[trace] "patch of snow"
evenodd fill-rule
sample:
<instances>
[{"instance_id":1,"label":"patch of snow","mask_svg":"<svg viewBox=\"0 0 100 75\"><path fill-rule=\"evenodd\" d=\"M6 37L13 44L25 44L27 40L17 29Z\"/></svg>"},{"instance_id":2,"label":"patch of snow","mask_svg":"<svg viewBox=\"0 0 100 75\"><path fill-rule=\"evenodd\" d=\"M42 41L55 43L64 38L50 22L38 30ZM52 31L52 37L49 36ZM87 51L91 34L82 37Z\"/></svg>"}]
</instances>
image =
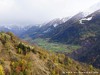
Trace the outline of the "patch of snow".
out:
<instances>
[{"instance_id":1,"label":"patch of snow","mask_svg":"<svg viewBox=\"0 0 100 75\"><path fill-rule=\"evenodd\" d=\"M12 29L8 26L4 26L4 28L6 28L10 30Z\"/></svg>"},{"instance_id":2,"label":"patch of snow","mask_svg":"<svg viewBox=\"0 0 100 75\"><path fill-rule=\"evenodd\" d=\"M47 30L42 33L46 33L52 30L51 29L51 28L48 28Z\"/></svg>"},{"instance_id":3,"label":"patch of snow","mask_svg":"<svg viewBox=\"0 0 100 75\"><path fill-rule=\"evenodd\" d=\"M82 19L80 20L79 21L80 24L84 24L82 21Z\"/></svg>"},{"instance_id":4,"label":"patch of snow","mask_svg":"<svg viewBox=\"0 0 100 75\"><path fill-rule=\"evenodd\" d=\"M85 19L89 21L92 20L92 17L88 17L88 18Z\"/></svg>"},{"instance_id":5,"label":"patch of snow","mask_svg":"<svg viewBox=\"0 0 100 75\"><path fill-rule=\"evenodd\" d=\"M80 24L85 24L81 21L85 20L89 21L92 20L92 17L87 17L89 18L84 18L80 20L79 19Z\"/></svg>"},{"instance_id":6,"label":"patch of snow","mask_svg":"<svg viewBox=\"0 0 100 75\"><path fill-rule=\"evenodd\" d=\"M57 24L52 25L55 27L59 25Z\"/></svg>"},{"instance_id":7,"label":"patch of snow","mask_svg":"<svg viewBox=\"0 0 100 75\"><path fill-rule=\"evenodd\" d=\"M63 23L64 23L70 19L72 17L66 17L61 19Z\"/></svg>"},{"instance_id":8,"label":"patch of snow","mask_svg":"<svg viewBox=\"0 0 100 75\"><path fill-rule=\"evenodd\" d=\"M41 24L37 26L39 27L40 28L45 24Z\"/></svg>"}]
</instances>

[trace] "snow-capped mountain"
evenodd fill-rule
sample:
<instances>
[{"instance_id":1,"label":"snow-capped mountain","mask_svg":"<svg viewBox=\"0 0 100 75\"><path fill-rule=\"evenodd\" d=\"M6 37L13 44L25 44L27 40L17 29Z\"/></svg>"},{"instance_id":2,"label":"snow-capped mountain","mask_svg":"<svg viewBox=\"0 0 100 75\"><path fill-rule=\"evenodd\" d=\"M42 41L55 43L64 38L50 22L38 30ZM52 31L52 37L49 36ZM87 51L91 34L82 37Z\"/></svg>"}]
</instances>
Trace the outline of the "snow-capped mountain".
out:
<instances>
[{"instance_id":1,"label":"snow-capped mountain","mask_svg":"<svg viewBox=\"0 0 100 75\"><path fill-rule=\"evenodd\" d=\"M46 33L52 30L54 29L52 28L55 28L59 25L65 23L68 19L69 21L70 17L66 17L66 18L59 19L61 18L54 19L47 23L44 24L46 25L41 26L40 31L44 33Z\"/></svg>"},{"instance_id":2,"label":"snow-capped mountain","mask_svg":"<svg viewBox=\"0 0 100 75\"><path fill-rule=\"evenodd\" d=\"M10 24L12 25L0 25L0 31L4 31L9 32L7 31L12 32L16 35L19 36L24 32L28 30L31 26L27 26L19 25L14 25Z\"/></svg>"},{"instance_id":3,"label":"snow-capped mountain","mask_svg":"<svg viewBox=\"0 0 100 75\"><path fill-rule=\"evenodd\" d=\"M65 28L66 30L67 26L70 26L71 24L76 22L84 17L83 13L81 12L71 17L67 17L60 19L61 18L54 19L49 22L44 24L45 25L42 25L35 27L34 26L28 29L25 33L25 34L22 35L22 37L28 36L33 38L42 37L48 37L49 38L56 35L57 34L59 34L64 31ZM35 30L35 28L36 28L36 29ZM26 33L27 33L27 34L26 35Z\"/></svg>"},{"instance_id":4,"label":"snow-capped mountain","mask_svg":"<svg viewBox=\"0 0 100 75\"><path fill-rule=\"evenodd\" d=\"M72 17L66 17L64 18L60 18L62 19L58 18L54 19L50 21L49 22L44 24L44 26L54 26L55 27L59 25L60 24L64 23Z\"/></svg>"},{"instance_id":5,"label":"snow-capped mountain","mask_svg":"<svg viewBox=\"0 0 100 75\"><path fill-rule=\"evenodd\" d=\"M42 35L47 34L50 32L52 32L55 28L69 20L71 17L67 17L60 19L61 18L57 18L50 21L46 23L40 24L42 25L34 26L33 26L30 28L24 33L23 33L22 37L28 36L35 37Z\"/></svg>"},{"instance_id":6,"label":"snow-capped mountain","mask_svg":"<svg viewBox=\"0 0 100 75\"><path fill-rule=\"evenodd\" d=\"M24 33L30 32L30 35L32 33L33 35L34 31L36 33L37 32L42 33L46 33L50 31L54 28L58 26L58 25L63 23L67 21L69 18L65 18L67 17L60 19L58 18L51 21L50 22L39 25L23 25L15 24L11 24L7 25L9 24L5 25L7 24L3 25L0 25L0 31L4 31L8 32L9 31L14 33L15 35L20 36L22 35L20 34L26 34ZM35 30L33 29L36 28Z\"/></svg>"},{"instance_id":7,"label":"snow-capped mountain","mask_svg":"<svg viewBox=\"0 0 100 75\"><path fill-rule=\"evenodd\" d=\"M94 13L89 14L85 17L79 20L80 25L81 24L86 24L83 22L88 21L89 21L93 19L93 17L99 14L100 14L100 9L93 12Z\"/></svg>"}]
</instances>

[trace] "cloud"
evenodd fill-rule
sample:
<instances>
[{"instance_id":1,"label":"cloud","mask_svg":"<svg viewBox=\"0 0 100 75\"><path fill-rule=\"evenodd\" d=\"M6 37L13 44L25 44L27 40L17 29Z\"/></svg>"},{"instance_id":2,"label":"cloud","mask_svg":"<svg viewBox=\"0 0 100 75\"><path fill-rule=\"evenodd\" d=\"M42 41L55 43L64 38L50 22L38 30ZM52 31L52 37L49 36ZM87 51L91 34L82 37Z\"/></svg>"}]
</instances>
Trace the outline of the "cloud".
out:
<instances>
[{"instance_id":1,"label":"cloud","mask_svg":"<svg viewBox=\"0 0 100 75\"><path fill-rule=\"evenodd\" d=\"M99 1L100 0L90 0L92 1L88 0L0 0L0 24L5 24L3 23L7 24L14 23L27 24L25 23L29 24L31 23L35 24L39 24L44 22L47 21L51 20L55 18L60 18L70 16L75 14L88 8L95 3Z\"/></svg>"}]
</instances>

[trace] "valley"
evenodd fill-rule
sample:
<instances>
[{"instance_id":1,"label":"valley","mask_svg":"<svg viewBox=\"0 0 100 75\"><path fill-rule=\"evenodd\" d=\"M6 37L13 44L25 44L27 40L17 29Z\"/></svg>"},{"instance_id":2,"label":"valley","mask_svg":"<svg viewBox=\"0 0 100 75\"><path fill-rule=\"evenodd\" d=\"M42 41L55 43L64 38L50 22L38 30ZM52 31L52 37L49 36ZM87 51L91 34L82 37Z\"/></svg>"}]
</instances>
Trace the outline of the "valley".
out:
<instances>
[{"instance_id":1,"label":"valley","mask_svg":"<svg viewBox=\"0 0 100 75\"><path fill-rule=\"evenodd\" d=\"M30 42L31 44L35 44L47 50L54 52L66 53L70 53L81 48L81 46L77 45L68 45L60 43L54 42L49 42L49 41L45 39L39 38L33 40L29 38L27 38L23 40Z\"/></svg>"}]
</instances>

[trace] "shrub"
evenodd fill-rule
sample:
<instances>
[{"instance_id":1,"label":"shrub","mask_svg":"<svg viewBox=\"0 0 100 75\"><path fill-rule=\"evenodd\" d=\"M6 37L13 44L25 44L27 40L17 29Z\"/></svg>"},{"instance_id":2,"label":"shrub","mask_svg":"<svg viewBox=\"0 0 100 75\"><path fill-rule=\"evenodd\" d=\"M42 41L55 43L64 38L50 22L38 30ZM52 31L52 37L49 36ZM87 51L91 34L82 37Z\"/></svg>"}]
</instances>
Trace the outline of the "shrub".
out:
<instances>
[{"instance_id":1,"label":"shrub","mask_svg":"<svg viewBox=\"0 0 100 75\"><path fill-rule=\"evenodd\" d=\"M93 70L93 66L91 65L89 65L90 70Z\"/></svg>"},{"instance_id":2,"label":"shrub","mask_svg":"<svg viewBox=\"0 0 100 75\"><path fill-rule=\"evenodd\" d=\"M20 75L30 75L31 65L32 63L26 61L26 60L23 59L17 62L12 62L11 65L12 72L13 74L12 75L14 74L17 75L15 74Z\"/></svg>"},{"instance_id":3,"label":"shrub","mask_svg":"<svg viewBox=\"0 0 100 75\"><path fill-rule=\"evenodd\" d=\"M65 60L65 64L70 66L70 63L71 65L73 61L71 61L73 60L68 57L66 57Z\"/></svg>"},{"instance_id":4,"label":"shrub","mask_svg":"<svg viewBox=\"0 0 100 75\"><path fill-rule=\"evenodd\" d=\"M0 66L0 75L5 75L4 70L1 64Z\"/></svg>"},{"instance_id":5,"label":"shrub","mask_svg":"<svg viewBox=\"0 0 100 75\"><path fill-rule=\"evenodd\" d=\"M58 54L58 59L59 63L64 64L65 56L64 54Z\"/></svg>"}]
</instances>

